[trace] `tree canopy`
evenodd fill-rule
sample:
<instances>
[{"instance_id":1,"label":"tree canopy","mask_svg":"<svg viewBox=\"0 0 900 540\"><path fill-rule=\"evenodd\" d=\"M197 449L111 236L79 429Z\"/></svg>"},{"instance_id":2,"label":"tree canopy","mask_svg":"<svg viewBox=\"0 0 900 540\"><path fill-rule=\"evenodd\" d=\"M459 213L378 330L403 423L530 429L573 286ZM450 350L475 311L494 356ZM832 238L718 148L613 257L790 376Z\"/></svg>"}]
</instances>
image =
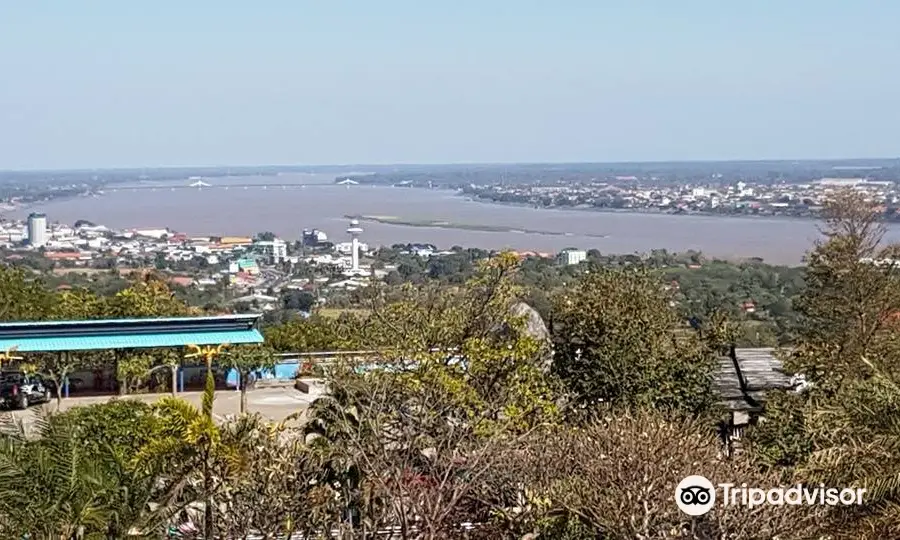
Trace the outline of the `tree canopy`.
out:
<instances>
[{"instance_id":1,"label":"tree canopy","mask_svg":"<svg viewBox=\"0 0 900 540\"><path fill-rule=\"evenodd\" d=\"M664 291L658 279L641 270L594 268L557 299L552 321L555 352L554 368L566 385L576 403L586 406L614 405L654 407L697 414L708 409L716 402L711 387L716 351L701 340L697 333L687 328L686 322L671 306L671 295Z\"/></svg>"}]
</instances>

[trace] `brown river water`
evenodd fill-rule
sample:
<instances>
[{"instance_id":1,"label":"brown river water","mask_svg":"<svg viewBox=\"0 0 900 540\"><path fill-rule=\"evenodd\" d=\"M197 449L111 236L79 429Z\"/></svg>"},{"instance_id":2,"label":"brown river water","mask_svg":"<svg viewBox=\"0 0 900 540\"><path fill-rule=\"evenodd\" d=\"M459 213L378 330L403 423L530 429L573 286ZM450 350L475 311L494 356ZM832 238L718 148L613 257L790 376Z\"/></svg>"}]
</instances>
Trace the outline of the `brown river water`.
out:
<instances>
[{"instance_id":1,"label":"brown river water","mask_svg":"<svg viewBox=\"0 0 900 540\"><path fill-rule=\"evenodd\" d=\"M103 195L54 201L5 213L9 217L24 218L31 210L45 211L49 220L72 224L81 218L115 228L168 228L193 235L249 235L269 230L286 239L298 239L303 228L320 228L335 242L348 240L346 215L390 216L407 221L444 221L460 224L510 228L501 232L419 227L363 222L361 240L374 246L408 242L431 243L445 249L455 245L493 249L556 251L567 247L594 248L607 253L634 253L661 247L673 251L692 249L714 256L730 258L761 257L770 263L797 264L818 236L817 223L810 220L774 218L748 218L540 209L475 202L449 191L375 186L340 186L332 184L333 176L296 174L265 177L235 177L206 180L213 188L171 189L184 186L195 180L159 184L153 189L133 190L125 186L107 190ZM891 227L888 238L900 241L900 227ZM558 234L515 232L524 229Z\"/></svg>"}]
</instances>

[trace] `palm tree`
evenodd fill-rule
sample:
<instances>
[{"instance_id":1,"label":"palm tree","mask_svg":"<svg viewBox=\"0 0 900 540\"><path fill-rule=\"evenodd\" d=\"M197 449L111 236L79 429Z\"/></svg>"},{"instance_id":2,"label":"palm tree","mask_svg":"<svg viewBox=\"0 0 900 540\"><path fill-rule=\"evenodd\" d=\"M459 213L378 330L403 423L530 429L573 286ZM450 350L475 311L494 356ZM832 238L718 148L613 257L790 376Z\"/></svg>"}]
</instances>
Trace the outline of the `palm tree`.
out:
<instances>
[{"instance_id":1,"label":"palm tree","mask_svg":"<svg viewBox=\"0 0 900 540\"><path fill-rule=\"evenodd\" d=\"M215 512L218 494L225 488L229 479L239 475L246 460L246 453L255 451L251 446L242 442L241 434L249 434L249 430L236 432L224 438L221 428L215 424L211 413L214 397L214 387L211 373L208 373L202 408L198 408L184 400L169 396L162 398L153 406L160 428L158 435L140 450L136 461L158 467L155 472L165 477L174 491L175 483L183 490L181 510L188 508L202 510L204 536L209 539L215 536Z\"/></svg>"},{"instance_id":2,"label":"palm tree","mask_svg":"<svg viewBox=\"0 0 900 540\"><path fill-rule=\"evenodd\" d=\"M86 444L84 435L75 423L54 422L48 417L36 419L37 437L27 437L22 423L6 426L0 437L0 536L7 538L29 537L65 540L95 538L147 537L159 533L168 517L169 504L150 504L154 501L172 499L159 489L159 477L133 469L108 445L95 446Z\"/></svg>"}]
</instances>

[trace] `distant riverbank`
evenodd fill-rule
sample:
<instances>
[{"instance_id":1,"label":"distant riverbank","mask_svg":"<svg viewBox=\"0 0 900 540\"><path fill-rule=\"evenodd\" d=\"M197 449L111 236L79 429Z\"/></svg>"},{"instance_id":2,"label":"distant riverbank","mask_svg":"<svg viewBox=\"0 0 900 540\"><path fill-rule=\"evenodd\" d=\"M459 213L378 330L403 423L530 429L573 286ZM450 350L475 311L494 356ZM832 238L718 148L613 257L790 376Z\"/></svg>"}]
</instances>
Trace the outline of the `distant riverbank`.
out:
<instances>
[{"instance_id":1,"label":"distant riverbank","mask_svg":"<svg viewBox=\"0 0 900 540\"><path fill-rule=\"evenodd\" d=\"M356 219L365 222L412 227L451 229L467 231L502 233L513 233L552 236L573 236L573 234L546 230L523 228L515 228L503 226L457 223L440 220L407 220L399 217L389 216L359 215L344 215L348 219ZM582 236L597 238L606 238L607 235L588 233L583 233Z\"/></svg>"},{"instance_id":2,"label":"distant riverbank","mask_svg":"<svg viewBox=\"0 0 900 540\"><path fill-rule=\"evenodd\" d=\"M458 195L468 201L488 205L550 211L575 211L592 212L608 214L628 214L669 216L704 217L730 219L746 219L750 220L763 219L813 221L820 221L823 217L815 215L756 214L745 213L731 214L716 212L690 211L691 212L666 210L650 208L607 208L584 206L554 206L550 207L518 202L498 201L476 197L469 194L459 192Z\"/></svg>"},{"instance_id":3,"label":"distant riverbank","mask_svg":"<svg viewBox=\"0 0 900 540\"><path fill-rule=\"evenodd\" d=\"M696 250L713 257L733 259L757 256L774 263L797 264L819 234L814 220L774 219L761 216L744 219L716 219L722 216L674 215L664 213L617 211L574 211L564 208L542 211L526 205L486 204L461 195L456 190L324 185L315 189L209 189L108 190L101 197L84 197L48 202L35 208L47 214L48 220L71 224L81 218L116 229L165 227L194 236L242 236L254 231L269 231L286 240L298 239L303 229L318 229L335 242L347 240L347 216L367 216L360 239L371 246L415 243L432 244L442 249L457 245L493 250L510 249L521 251L556 252L565 248L596 249L604 253L636 253L662 248L672 251ZM220 180L216 186L262 184L270 180L257 177ZM26 219L30 209L3 212L4 217ZM891 226L887 240L900 239L900 226ZM308 176L280 179L284 182L311 183Z\"/></svg>"}]
</instances>

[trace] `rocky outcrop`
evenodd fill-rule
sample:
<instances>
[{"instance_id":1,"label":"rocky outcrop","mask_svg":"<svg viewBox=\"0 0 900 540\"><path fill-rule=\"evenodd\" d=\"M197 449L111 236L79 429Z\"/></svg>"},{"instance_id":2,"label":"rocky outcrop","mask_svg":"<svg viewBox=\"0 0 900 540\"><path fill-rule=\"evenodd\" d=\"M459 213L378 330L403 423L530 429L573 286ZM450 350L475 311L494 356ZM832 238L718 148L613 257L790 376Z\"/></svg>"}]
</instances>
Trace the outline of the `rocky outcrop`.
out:
<instances>
[{"instance_id":1,"label":"rocky outcrop","mask_svg":"<svg viewBox=\"0 0 900 540\"><path fill-rule=\"evenodd\" d=\"M516 302L510 308L510 317L524 321L524 333L530 337L543 344L543 348L540 359L543 371L548 372L552 366L552 353L551 338L549 330L541 315L531 306L524 302ZM505 331L510 330L506 327Z\"/></svg>"},{"instance_id":2,"label":"rocky outcrop","mask_svg":"<svg viewBox=\"0 0 900 540\"><path fill-rule=\"evenodd\" d=\"M522 318L525 322L525 333L536 340L549 342L550 334L546 324L538 312L532 307L524 302L517 302L510 307L510 314L516 318Z\"/></svg>"}]
</instances>

